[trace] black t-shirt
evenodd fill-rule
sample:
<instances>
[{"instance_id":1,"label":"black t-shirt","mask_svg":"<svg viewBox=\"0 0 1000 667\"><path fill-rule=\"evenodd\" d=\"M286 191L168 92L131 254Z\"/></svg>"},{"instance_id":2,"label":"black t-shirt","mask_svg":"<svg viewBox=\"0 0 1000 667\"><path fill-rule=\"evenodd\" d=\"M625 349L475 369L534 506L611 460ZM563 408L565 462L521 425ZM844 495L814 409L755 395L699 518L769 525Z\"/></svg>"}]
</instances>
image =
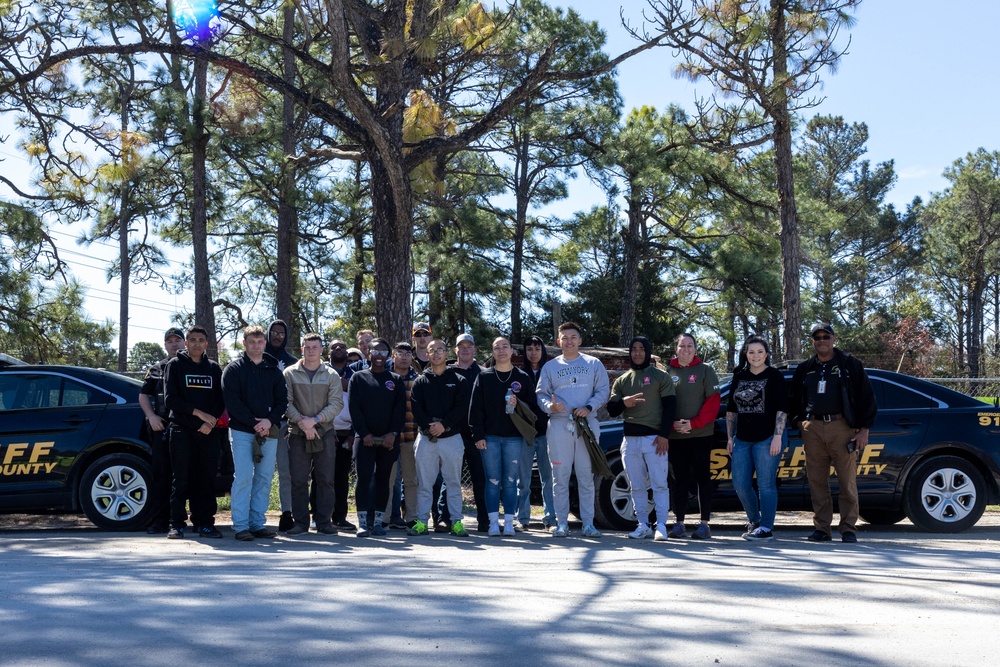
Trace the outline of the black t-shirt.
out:
<instances>
[{"instance_id":1,"label":"black t-shirt","mask_svg":"<svg viewBox=\"0 0 1000 667\"><path fill-rule=\"evenodd\" d=\"M824 415L839 414L843 412L843 399L841 370L834 360L832 359L826 363L817 361L815 367L802 379L806 397L806 413L812 415Z\"/></svg>"},{"instance_id":2,"label":"black t-shirt","mask_svg":"<svg viewBox=\"0 0 1000 667\"><path fill-rule=\"evenodd\" d=\"M788 393L785 380L781 372L771 366L755 376L748 368L734 375L731 385L727 412L737 413L737 421L736 436L744 441L757 442L769 439L775 435L776 413L788 411Z\"/></svg>"},{"instance_id":3,"label":"black t-shirt","mask_svg":"<svg viewBox=\"0 0 1000 667\"><path fill-rule=\"evenodd\" d=\"M144 379L140 393L150 396L153 404L154 412L159 416L166 419L169 413L166 407L164 396L164 387L163 383L164 373L164 369L170 358L159 361L150 366Z\"/></svg>"}]
</instances>

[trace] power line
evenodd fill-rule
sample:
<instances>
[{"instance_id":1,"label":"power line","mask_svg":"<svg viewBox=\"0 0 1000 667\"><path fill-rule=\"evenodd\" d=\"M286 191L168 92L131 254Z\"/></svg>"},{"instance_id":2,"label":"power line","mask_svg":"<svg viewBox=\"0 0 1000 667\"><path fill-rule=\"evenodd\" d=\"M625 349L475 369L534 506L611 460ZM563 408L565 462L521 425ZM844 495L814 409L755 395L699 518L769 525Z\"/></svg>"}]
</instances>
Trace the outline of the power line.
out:
<instances>
[{"instance_id":1,"label":"power line","mask_svg":"<svg viewBox=\"0 0 1000 667\"><path fill-rule=\"evenodd\" d=\"M118 251L119 247L106 241L94 240L86 245L97 245ZM51 230L49 234L65 237L76 241L78 237L68 233L55 230ZM169 264L182 266L186 263L164 256L165 261ZM68 253L81 254L74 251L56 246L57 250Z\"/></svg>"},{"instance_id":2,"label":"power line","mask_svg":"<svg viewBox=\"0 0 1000 667\"><path fill-rule=\"evenodd\" d=\"M152 304L156 306L160 306L165 305L161 302L141 297L133 296L130 293L129 300L130 304L134 301ZM114 291L101 289L90 286L91 287L87 287L88 292L97 292L114 296L118 296L120 301L120 294Z\"/></svg>"}]
</instances>

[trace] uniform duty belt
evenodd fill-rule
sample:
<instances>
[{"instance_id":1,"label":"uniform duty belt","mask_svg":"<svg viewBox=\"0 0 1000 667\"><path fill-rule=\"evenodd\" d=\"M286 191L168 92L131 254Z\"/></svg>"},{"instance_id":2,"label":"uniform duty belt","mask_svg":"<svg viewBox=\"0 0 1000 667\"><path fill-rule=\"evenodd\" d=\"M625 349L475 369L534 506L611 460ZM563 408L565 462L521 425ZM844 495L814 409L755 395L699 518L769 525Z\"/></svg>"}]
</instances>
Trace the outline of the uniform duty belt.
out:
<instances>
[{"instance_id":1,"label":"uniform duty belt","mask_svg":"<svg viewBox=\"0 0 1000 667\"><path fill-rule=\"evenodd\" d=\"M807 420L820 420L824 422L830 422L838 420L842 418L842 413L836 413L834 414L828 414L824 415L820 414L807 414L806 417Z\"/></svg>"}]
</instances>

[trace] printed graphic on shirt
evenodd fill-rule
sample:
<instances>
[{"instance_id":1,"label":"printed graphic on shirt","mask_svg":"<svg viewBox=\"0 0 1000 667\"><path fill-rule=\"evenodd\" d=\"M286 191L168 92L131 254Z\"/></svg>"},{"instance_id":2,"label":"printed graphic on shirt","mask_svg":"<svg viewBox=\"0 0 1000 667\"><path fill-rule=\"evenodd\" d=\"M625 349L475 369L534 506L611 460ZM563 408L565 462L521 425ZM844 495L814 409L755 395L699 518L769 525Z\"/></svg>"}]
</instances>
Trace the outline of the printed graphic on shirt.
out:
<instances>
[{"instance_id":1,"label":"printed graphic on shirt","mask_svg":"<svg viewBox=\"0 0 1000 667\"><path fill-rule=\"evenodd\" d=\"M576 375L587 374L590 370L589 366L583 365L578 366L572 366L560 368L556 373L557 377L565 377L571 375ZM574 378L572 382L576 383L576 378Z\"/></svg>"},{"instance_id":2,"label":"printed graphic on shirt","mask_svg":"<svg viewBox=\"0 0 1000 667\"><path fill-rule=\"evenodd\" d=\"M385 387L390 391L394 390L395 386L394 382L391 380L387 380L385 383Z\"/></svg>"},{"instance_id":3,"label":"printed graphic on shirt","mask_svg":"<svg viewBox=\"0 0 1000 667\"><path fill-rule=\"evenodd\" d=\"M211 375L193 375L189 374L185 376L185 386L188 388L193 388L212 389L213 385L213 379Z\"/></svg>"},{"instance_id":4,"label":"printed graphic on shirt","mask_svg":"<svg viewBox=\"0 0 1000 667\"><path fill-rule=\"evenodd\" d=\"M519 393L522 387L521 383L517 381L514 381L510 386L512 392L516 394Z\"/></svg>"},{"instance_id":5,"label":"printed graphic on shirt","mask_svg":"<svg viewBox=\"0 0 1000 667\"><path fill-rule=\"evenodd\" d=\"M643 376L643 380L642 384L647 386L651 384L651 379L649 376L645 376L644 378Z\"/></svg>"},{"instance_id":6,"label":"printed graphic on shirt","mask_svg":"<svg viewBox=\"0 0 1000 667\"><path fill-rule=\"evenodd\" d=\"M690 374L688 378L688 383L692 383L692 384L697 382L697 375L695 374Z\"/></svg>"},{"instance_id":7,"label":"printed graphic on shirt","mask_svg":"<svg viewBox=\"0 0 1000 667\"><path fill-rule=\"evenodd\" d=\"M751 413L764 413L765 409L765 395L764 395L766 380L752 381L740 380L737 391L735 392L734 397L740 413L746 414Z\"/></svg>"}]
</instances>

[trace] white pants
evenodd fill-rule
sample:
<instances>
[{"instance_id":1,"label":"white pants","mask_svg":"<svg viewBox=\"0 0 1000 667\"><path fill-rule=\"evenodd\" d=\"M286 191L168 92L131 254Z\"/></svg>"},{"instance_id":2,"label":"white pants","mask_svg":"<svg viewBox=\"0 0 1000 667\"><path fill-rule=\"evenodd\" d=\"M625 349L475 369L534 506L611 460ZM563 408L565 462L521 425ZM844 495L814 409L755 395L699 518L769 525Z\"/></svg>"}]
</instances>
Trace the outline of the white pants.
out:
<instances>
[{"instance_id":1,"label":"white pants","mask_svg":"<svg viewBox=\"0 0 1000 667\"><path fill-rule=\"evenodd\" d=\"M668 469L668 454L658 455L656 451L656 435L647 436L624 436L620 449L626 473L630 482L632 499L637 520L646 525L649 520L648 490L652 487L654 506L658 522L665 523L668 519L669 506Z\"/></svg>"},{"instance_id":2,"label":"white pants","mask_svg":"<svg viewBox=\"0 0 1000 667\"><path fill-rule=\"evenodd\" d=\"M464 451L464 443L460 434L431 441L429 437L420 432L415 443L415 458L417 477L417 499L415 505L417 519L425 523L429 523L433 501L437 500L433 496L433 488L440 472L445 485L448 510L452 521L462 521L463 515L461 474Z\"/></svg>"},{"instance_id":3,"label":"white pants","mask_svg":"<svg viewBox=\"0 0 1000 667\"><path fill-rule=\"evenodd\" d=\"M553 474L553 491L556 521L558 525L568 523L570 502L569 497L569 481L575 467L579 500L580 515L584 526L593 524L594 516L595 483L589 454L583 437L578 434L571 418L559 418L550 420L547 432L547 439ZM596 438L600 438L600 428L597 418L591 415L587 421ZM574 426L573 431L568 430L570 425Z\"/></svg>"}]
</instances>

